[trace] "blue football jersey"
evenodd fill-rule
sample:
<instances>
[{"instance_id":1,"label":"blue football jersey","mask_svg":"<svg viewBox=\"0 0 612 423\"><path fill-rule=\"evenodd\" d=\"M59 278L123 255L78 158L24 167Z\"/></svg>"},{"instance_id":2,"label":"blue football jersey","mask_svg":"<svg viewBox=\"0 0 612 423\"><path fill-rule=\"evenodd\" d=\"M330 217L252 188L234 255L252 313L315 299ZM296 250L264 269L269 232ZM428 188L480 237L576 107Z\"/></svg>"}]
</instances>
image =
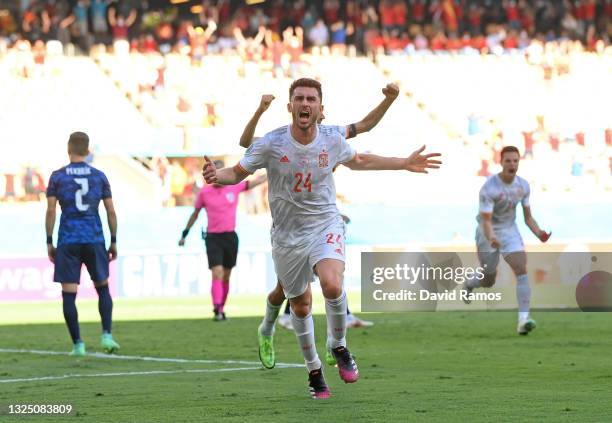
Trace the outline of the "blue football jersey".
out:
<instances>
[{"instance_id":1,"label":"blue football jersey","mask_svg":"<svg viewBox=\"0 0 612 423\"><path fill-rule=\"evenodd\" d=\"M110 185L105 174L84 162L70 164L53 172L50 178L47 190L47 197L57 197L61 208L61 215L58 241L58 245L71 244L104 243L103 229L98 211L99 202L103 199L111 197Z\"/></svg>"}]
</instances>

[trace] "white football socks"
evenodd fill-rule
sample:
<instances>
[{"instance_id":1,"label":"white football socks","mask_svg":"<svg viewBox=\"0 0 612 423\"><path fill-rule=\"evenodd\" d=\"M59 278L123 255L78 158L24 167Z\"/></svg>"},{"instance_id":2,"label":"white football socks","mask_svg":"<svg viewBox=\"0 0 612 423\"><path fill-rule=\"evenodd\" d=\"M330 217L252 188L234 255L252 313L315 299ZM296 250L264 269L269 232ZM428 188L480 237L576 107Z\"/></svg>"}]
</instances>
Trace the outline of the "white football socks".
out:
<instances>
[{"instance_id":1,"label":"white football socks","mask_svg":"<svg viewBox=\"0 0 612 423\"><path fill-rule=\"evenodd\" d=\"M291 309L291 318L295 333L301 350L304 357L306 366L309 372L321 368L321 363L316 350L314 332L314 322L311 314L308 314L306 317L302 318L297 317Z\"/></svg>"},{"instance_id":2,"label":"white football socks","mask_svg":"<svg viewBox=\"0 0 612 423\"><path fill-rule=\"evenodd\" d=\"M530 305L531 289L529 283L527 274L517 276L517 280L516 293L518 305L518 317L519 321L523 320L528 318Z\"/></svg>"},{"instance_id":3,"label":"white football socks","mask_svg":"<svg viewBox=\"0 0 612 423\"><path fill-rule=\"evenodd\" d=\"M327 345L332 348L336 348L342 346L346 347L346 326L347 304L346 293L343 291L340 297L335 299L325 299L325 303L328 331L327 329L328 337Z\"/></svg>"},{"instance_id":4,"label":"white football socks","mask_svg":"<svg viewBox=\"0 0 612 423\"><path fill-rule=\"evenodd\" d=\"M265 316L264 316L261 327L261 334L265 336L273 336L275 328L275 323L278 316L281 305L276 306L271 304L269 300L267 300Z\"/></svg>"}]
</instances>

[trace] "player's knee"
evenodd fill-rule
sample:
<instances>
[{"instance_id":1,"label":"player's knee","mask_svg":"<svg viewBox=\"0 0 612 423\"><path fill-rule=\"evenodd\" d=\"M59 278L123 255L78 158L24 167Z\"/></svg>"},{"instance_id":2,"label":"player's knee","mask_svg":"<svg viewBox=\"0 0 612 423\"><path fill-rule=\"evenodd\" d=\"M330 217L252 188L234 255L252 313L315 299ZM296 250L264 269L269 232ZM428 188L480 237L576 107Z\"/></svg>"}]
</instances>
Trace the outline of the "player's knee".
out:
<instances>
[{"instance_id":1,"label":"player's knee","mask_svg":"<svg viewBox=\"0 0 612 423\"><path fill-rule=\"evenodd\" d=\"M310 303L306 301L294 301L292 302L291 303L291 308L292 312L296 317L300 318L304 318L310 314L311 310Z\"/></svg>"},{"instance_id":2,"label":"player's knee","mask_svg":"<svg viewBox=\"0 0 612 423\"><path fill-rule=\"evenodd\" d=\"M519 276L522 275L527 274L527 272L526 265L522 263L513 266L513 270L515 274L515 275Z\"/></svg>"},{"instance_id":3,"label":"player's knee","mask_svg":"<svg viewBox=\"0 0 612 423\"><path fill-rule=\"evenodd\" d=\"M485 274L484 277L481 282L481 286L487 288L491 287L495 284L496 278L496 271L495 273Z\"/></svg>"},{"instance_id":4,"label":"player's knee","mask_svg":"<svg viewBox=\"0 0 612 423\"><path fill-rule=\"evenodd\" d=\"M231 274L231 269L224 269L223 271L222 280L225 282L229 283Z\"/></svg>"},{"instance_id":5,"label":"player's knee","mask_svg":"<svg viewBox=\"0 0 612 423\"><path fill-rule=\"evenodd\" d=\"M342 293L342 282L343 278L341 272L330 270L319 274L319 277L323 294L325 298L330 298L334 299L339 297Z\"/></svg>"},{"instance_id":6,"label":"player's knee","mask_svg":"<svg viewBox=\"0 0 612 423\"><path fill-rule=\"evenodd\" d=\"M211 270L212 275L213 279L218 280L223 280L224 274L223 269L220 265L217 269L217 267L213 267Z\"/></svg>"},{"instance_id":7,"label":"player's knee","mask_svg":"<svg viewBox=\"0 0 612 423\"><path fill-rule=\"evenodd\" d=\"M96 282L94 282L95 289L96 288L101 288L108 285L108 280L104 280L106 281Z\"/></svg>"},{"instance_id":8,"label":"player's knee","mask_svg":"<svg viewBox=\"0 0 612 423\"><path fill-rule=\"evenodd\" d=\"M78 291L78 284L74 283L62 283L62 291L68 293L77 293Z\"/></svg>"},{"instance_id":9,"label":"player's knee","mask_svg":"<svg viewBox=\"0 0 612 423\"><path fill-rule=\"evenodd\" d=\"M327 287L322 287L323 294L325 298L330 299L334 299L339 298L342 294L342 285L343 284L339 283L338 284L330 285L325 286Z\"/></svg>"}]
</instances>

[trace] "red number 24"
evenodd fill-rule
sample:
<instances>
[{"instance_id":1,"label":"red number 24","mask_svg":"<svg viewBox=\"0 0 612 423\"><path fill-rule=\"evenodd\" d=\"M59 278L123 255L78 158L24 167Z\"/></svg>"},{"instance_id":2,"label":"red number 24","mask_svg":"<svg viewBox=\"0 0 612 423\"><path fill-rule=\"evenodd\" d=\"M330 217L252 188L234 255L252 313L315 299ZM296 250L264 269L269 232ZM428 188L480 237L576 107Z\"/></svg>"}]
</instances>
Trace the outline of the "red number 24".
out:
<instances>
[{"instance_id":1,"label":"red number 24","mask_svg":"<svg viewBox=\"0 0 612 423\"><path fill-rule=\"evenodd\" d=\"M326 234L327 238L326 242L329 244L333 244L334 242L333 237L334 239L334 235L333 233L330 233ZM340 234L338 234L337 233L335 242L339 244L341 244L342 240L342 238Z\"/></svg>"},{"instance_id":2,"label":"red number 24","mask_svg":"<svg viewBox=\"0 0 612 423\"><path fill-rule=\"evenodd\" d=\"M311 173L306 174L306 179L304 180L304 176L302 173L299 172L294 175L296 177L297 181L293 189L294 192L302 192L300 185L301 184L302 184L303 179L304 181L303 186L308 192L312 192Z\"/></svg>"}]
</instances>

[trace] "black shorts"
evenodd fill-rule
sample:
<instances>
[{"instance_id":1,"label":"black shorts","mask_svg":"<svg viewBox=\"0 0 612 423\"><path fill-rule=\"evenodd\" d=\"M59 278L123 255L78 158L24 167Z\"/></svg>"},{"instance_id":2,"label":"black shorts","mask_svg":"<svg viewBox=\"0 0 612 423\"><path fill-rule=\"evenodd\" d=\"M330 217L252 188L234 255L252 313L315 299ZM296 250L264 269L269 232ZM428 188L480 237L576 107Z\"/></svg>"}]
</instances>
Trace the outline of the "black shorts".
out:
<instances>
[{"instance_id":1,"label":"black shorts","mask_svg":"<svg viewBox=\"0 0 612 423\"><path fill-rule=\"evenodd\" d=\"M66 244L58 246L55 253L54 281L64 283L79 283L82 264L85 264L92 281L96 283L102 282L108 279L109 275L109 260L108 253L103 243L95 243L91 244Z\"/></svg>"},{"instance_id":2,"label":"black shorts","mask_svg":"<svg viewBox=\"0 0 612 423\"><path fill-rule=\"evenodd\" d=\"M209 269L215 266L221 265L225 268L233 268L236 264L238 249L238 237L235 231L230 232L216 233L205 233L205 242L208 261Z\"/></svg>"}]
</instances>

